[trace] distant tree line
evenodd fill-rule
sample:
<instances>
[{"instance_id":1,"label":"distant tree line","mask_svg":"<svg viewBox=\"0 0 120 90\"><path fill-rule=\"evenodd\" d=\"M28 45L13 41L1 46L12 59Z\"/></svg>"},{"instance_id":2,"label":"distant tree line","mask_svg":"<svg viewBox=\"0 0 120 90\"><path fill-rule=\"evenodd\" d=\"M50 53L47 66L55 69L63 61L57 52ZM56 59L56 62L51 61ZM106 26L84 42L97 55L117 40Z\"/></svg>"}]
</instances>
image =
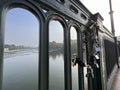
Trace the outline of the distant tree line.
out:
<instances>
[{"instance_id":1,"label":"distant tree line","mask_svg":"<svg viewBox=\"0 0 120 90\"><path fill-rule=\"evenodd\" d=\"M4 48L8 48L9 50L22 49L30 49L34 47L29 47L21 45L18 46L13 44L6 44L5 43Z\"/></svg>"},{"instance_id":2,"label":"distant tree line","mask_svg":"<svg viewBox=\"0 0 120 90\"><path fill-rule=\"evenodd\" d=\"M63 43L57 43L54 41L50 42L49 43L49 52L54 52L58 51L62 52L63 50Z\"/></svg>"},{"instance_id":3,"label":"distant tree line","mask_svg":"<svg viewBox=\"0 0 120 90\"><path fill-rule=\"evenodd\" d=\"M54 41L50 42L49 43L49 52L63 52L64 51L64 47L63 43L58 43ZM77 53L77 41L75 40L71 40L71 51L72 55L73 53Z\"/></svg>"}]
</instances>

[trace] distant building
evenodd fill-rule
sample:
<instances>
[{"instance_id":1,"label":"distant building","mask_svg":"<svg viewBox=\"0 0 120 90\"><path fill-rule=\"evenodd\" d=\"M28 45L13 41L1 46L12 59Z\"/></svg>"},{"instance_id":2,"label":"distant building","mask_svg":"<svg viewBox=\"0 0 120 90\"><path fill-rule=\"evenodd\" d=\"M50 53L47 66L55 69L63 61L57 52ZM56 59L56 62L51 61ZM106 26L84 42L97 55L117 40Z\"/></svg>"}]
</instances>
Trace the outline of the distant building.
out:
<instances>
[{"instance_id":1,"label":"distant building","mask_svg":"<svg viewBox=\"0 0 120 90\"><path fill-rule=\"evenodd\" d=\"M15 49L4 48L4 53L10 53L18 51L19 50Z\"/></svg>"},{"instance_id":2,"label":"distant building","mask_svg":"<svg viewBox=\"0 0 120 90\"><path fill-rule=\"evenodd\" d=\"M4 52L9 52L9 48L4 48Z\"/></svg>"}]
</instances>

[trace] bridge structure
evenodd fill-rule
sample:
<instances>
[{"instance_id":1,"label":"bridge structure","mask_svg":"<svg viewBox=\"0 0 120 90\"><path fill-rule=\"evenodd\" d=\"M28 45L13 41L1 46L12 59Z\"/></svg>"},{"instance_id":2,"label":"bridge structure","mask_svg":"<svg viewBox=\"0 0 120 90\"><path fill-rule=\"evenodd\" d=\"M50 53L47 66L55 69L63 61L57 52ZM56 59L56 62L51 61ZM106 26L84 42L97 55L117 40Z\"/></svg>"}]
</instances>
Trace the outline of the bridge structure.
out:
<instances>
[{"instance_id":1,"label":"bridge structure","mask_svg":"<svg viewBox=\"0 0 120 90\"><path fill-rule=\"evenodd\" d=\"M17 8L23 8L29 11L34 14L37 18L40 24L40 28L39 57L39 90L49 90L49 61L48 57L49 53L48 54L49 31L48 27L50 20L54 20L59 21L62 25L64 29L64 82L64 90L72 90L71 68L71 62L78 64L78 72L79 90L110 90L112 85L113 79L114 75L115 77L115 72L118 68L119 64L119 59L120 43L116 40L115 42L114 36L103 24L103 18L99 13L93 14L79 1L81 0L0 0L0 90L2 90L3 70L3 64L4 44L4 40L5 22L5 18L6 14L10 9ZM70 47L70 28L71 26L75 27L75 28L77 32L77 43L78 51L77 55L75 59L75 62L71 61ZM88 68L87 69L87 77L85 77L84 72L84 67ZM84 78L87 78L87 88L85 88Z\"/></svg>"}]
</instances>

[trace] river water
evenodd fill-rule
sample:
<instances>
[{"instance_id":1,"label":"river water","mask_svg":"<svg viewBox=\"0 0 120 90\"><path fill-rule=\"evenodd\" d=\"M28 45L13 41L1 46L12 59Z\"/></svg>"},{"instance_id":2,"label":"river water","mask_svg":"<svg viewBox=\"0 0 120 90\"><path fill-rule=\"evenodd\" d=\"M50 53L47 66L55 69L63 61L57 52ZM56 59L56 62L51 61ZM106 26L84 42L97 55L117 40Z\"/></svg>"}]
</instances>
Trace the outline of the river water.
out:
<instances>
[{"instance_id":1,"label":"river water","mask_svg":"<svg viewBox=\"0 0 120 90\"><path fill-rule=\"evenodd\" d=\"M4 58L4 62L3 77L3 90L38 90L38 53L34 51L36 50L24 50L22 51L21 51L13 53L5 53Z\"/></svg>"},{"instance_id":2,"label":"river water","mask_svg":"<svg viewBox=\"0 0 120 90\"><path fill-rule=\"evenodd\" d=\"M4 57L4 61L3 78L3 89L1 90L38 90L38 51L34 50L24 50L13 53L5 53ZM64 82L64 59L63 54L58 53L60 54L54 53L56 54L49 54L49 72L49 81L50 81L49 85L49 89L52 90L65 90ZM78 90L77 82L78 78L74 77L75 74L76 77L78 75L76 66L73 70L73 71L74 75L73 75L74 79L73 81L72 79L74 85L73 86L74 89Z\"/></svg>"},{"instance_id":3,"label":"river water","mask_svg":"<svg viewBox=\"0 0 120 90\"><path fill-rule=\"evenodd\" d=\"M16 52L10 53L5 53L4 56L4 61L3 78L3 89L1 90L38 90L38 51L34 50L24 50ZM50 74L50 90L57 90L55 89L63 90L64 88L64 67L63 54L59 53L51 53L53 54L49 54L49 62L50 68L49 66Z\"/></svg>"}]
</instances>

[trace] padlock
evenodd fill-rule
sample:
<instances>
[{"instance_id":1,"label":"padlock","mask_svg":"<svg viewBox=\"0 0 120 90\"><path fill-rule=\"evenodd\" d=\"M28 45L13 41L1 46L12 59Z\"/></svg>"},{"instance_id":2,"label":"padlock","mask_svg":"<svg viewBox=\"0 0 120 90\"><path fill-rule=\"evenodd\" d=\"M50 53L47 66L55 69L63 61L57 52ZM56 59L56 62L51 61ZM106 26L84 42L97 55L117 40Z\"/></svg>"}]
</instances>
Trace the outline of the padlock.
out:
<instances>
[{"instance_id":1,"label":"padlock","mask_svg":"<svg viewBox=\"0 0 120 90\"><path fill-rule=\"evenodd\" d=\"M81 67L85 67L85 65L81 59L80 58L76 58L76 63L78 63Z\"/></svg>"},{"instance_id":2,"label":"padlock","mask_svg":"<svg viewBox=\"0 0 120 90\"><path fill-rule=\"evenodd\" d=\"M74 67L76 64L76 59L72 59L71 61L71 65Z\"/></svg>"},{"instance_id":3,"label":"padlock","mask_svg":"<svg viewBox=\"0 0 120 90\"><path fill-rule=\"evenodd\" d=\"M97 35L93 35L92 38L92 40L96 40L95 41L98 39Z\"/></svg>"},{"instance_id":4,"label":"padlock","mask_svg":"<svg viewBox=\"0 0 120 90\"><path fill-rule=\"evenodd\" d=\"M91 69L91 75L93 79L94 77L94 72L92 68Z\"/></svg>"},{"instance_id":5,"label":"padlock","mask_svg":"<svg viewBox=\"0 0 120 90\"><path fill-rule=\"evenodd\" d=\"M99 66L96 60L95 59L94 64L95 64L98 69L99 67Z\"/></svg>"},{"instance_id":6,"label":"padlock","mask_svg":"<svg viewBox=\"0 0 120 90\"><path fill-rule=\"evenodd\" d=\"M82 67L85 67L85 65L80 58L74 58L73 60L72 58L71 64L73 67L77 64L78 64Z\"/></svg>"},{"instance_id":7,"label":"padlock","mask_svg":"<svg viewBox=\"0 0 120 90\"><path fill-rule=\"evenodd\" d=\"M91 66L95 66L94 65L98 68L99 68L99 65L98 65L96 57L93 55L90 57L90 60L88 64Z\"/></svg>"},{"instance_id":8,"label":"padlock","mask_svg":"<svg viewBox=\"0 0 120 90\"><path fill-rule=\"evenodd\" d=\"M93 23L89 28L92 29L94 25Z\"/></svg>"},{"instance_id":9,"label":"padlock","mask_svg":"<svg viewBox=\"0 0 120 90\"><path fill-rule=\"evenodd\" d=\"M90 77L94 78L94 73L92 68L89 64L87 67L87 72L86 77Z\"/></svg>"},{"instance_id":10,"label":"padlock","mask_svg":"<svg viewBox=\"0 0 120 90\"><path fill-rule=\"evenodd\" d=\"M100 59L97 53L95 56L95 57L98 61Z\"/></svg>"},{"instance_id":11,"label":"padlock","mask_svg":"<svg viewBox=\"0 0 120 90\"><path fill-rule=\"evenodd\" d=\"M94 63L95 58L94 55L91 55L90 58L90 63L89 61L90 64L89 65L93 63Z\"/></svg>"},{"instance_id":12,"label":"padlock","mask_svg":"<svg viewBox=\"0 0 120 90\"><path fill-rule=\"evenodd\" d=\"M100 47L95 47L95 51L97 52L100 52Z\"/></svg>"}]
</instances>

